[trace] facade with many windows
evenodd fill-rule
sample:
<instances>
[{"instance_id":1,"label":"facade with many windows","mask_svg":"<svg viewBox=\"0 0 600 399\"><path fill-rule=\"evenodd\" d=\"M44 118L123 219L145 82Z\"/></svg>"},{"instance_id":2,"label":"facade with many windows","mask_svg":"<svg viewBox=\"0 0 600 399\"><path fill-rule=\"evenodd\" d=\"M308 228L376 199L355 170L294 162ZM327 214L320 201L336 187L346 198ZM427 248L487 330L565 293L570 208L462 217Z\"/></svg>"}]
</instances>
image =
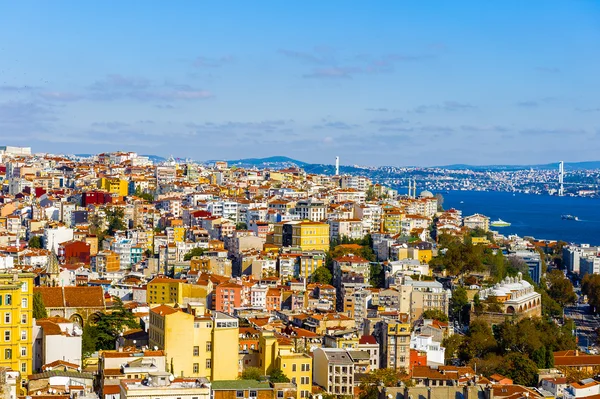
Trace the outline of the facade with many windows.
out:
<instances>
[{"instance_id":1,"label":"facade with many windows","mask_svg":"<svg viewBox=\"0 0 600 399\"><path fill-rule=\"evenodd\" d=\"M0 277L0 367L6 367L20 372L24 382L28 375L32 374L32 330L33 320L32 316L34 275L29 273L3 272Z\"/></svg>"}]
</instances>

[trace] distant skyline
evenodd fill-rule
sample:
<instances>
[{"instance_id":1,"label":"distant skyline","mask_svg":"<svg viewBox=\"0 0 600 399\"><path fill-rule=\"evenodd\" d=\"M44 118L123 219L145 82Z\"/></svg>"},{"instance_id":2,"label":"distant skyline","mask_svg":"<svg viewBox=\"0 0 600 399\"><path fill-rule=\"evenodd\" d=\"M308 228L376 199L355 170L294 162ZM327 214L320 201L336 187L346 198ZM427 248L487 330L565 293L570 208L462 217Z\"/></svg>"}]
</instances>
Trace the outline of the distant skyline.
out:
<instances>
[{"instance_id":1,"label":"distant skyline","mask_svg":"<svg viewBox=\"0 0 600 399\"><path fill-rule=\"evenodd\" d=\"M107 1L99 2L0 1L0 121L0 145L31 146L35 152L88 153L122 150L165 156L189 157L197 160L255 158L282 155L312 163L332 164L337 154L344 164L374 165L523 164L600 160L600 51L600 1L383 1L361 2L335 1L227 1L209 2Z\"/></svg>"}]
</instances>

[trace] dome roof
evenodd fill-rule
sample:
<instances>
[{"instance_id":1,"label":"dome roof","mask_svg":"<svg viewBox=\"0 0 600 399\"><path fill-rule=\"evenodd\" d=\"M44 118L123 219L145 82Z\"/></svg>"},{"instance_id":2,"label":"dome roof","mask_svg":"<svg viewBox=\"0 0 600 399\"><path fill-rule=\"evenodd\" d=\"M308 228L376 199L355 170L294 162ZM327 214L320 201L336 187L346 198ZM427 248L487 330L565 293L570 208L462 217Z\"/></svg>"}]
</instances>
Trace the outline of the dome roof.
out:
<instances>
[{"instance_id":1,"label":"dome roof","mask_svg":"<svg viewBox=\"0 0 600 399\"><path fill-rule=\"evenodd\" d=\"M421 192L420 195L421 198L432 198L434 197L433 193L427 190L425 190Z\"/></svg>"}]
</instances>

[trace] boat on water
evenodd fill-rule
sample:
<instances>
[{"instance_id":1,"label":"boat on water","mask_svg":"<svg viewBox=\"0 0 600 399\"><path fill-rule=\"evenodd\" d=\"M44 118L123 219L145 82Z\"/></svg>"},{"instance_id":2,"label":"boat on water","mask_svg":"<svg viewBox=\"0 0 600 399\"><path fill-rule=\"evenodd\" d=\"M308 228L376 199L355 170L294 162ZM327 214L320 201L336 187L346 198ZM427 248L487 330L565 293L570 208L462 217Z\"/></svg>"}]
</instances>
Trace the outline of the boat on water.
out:
<instances>
[{"instance_id":1,"label":"boat on water","mask_svg":"<svg viewBox=\"0 0 600 399\"><path fill-rule=\"evenodd\" d=\"M579 218L577 216L569 215L561 215L561 219L565 220L578 221L579 221Z\"/></svg>"},{"instance_id":2,"label":"boat on water","mask_svg":"<svg viewBox=\"0 0 600 399\"><path fill-rule=\"evenodd\" d=\"M494 227L507 227L511 225L511 223L501 220L503 219L499 219L495 221L493 221L489 224Z\"/></svg>"}]
</instances>

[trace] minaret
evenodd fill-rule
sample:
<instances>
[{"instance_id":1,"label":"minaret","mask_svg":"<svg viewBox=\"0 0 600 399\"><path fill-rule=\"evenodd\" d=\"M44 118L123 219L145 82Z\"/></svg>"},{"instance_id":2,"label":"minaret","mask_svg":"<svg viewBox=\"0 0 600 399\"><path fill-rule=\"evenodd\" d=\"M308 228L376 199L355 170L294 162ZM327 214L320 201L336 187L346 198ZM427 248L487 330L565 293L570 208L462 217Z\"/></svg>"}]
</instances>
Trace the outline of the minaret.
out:
<instances>
[{"instance_id":1,"label":"minaret","mask_svg":"<svg viewBox=\"0 0 600 399\"><path fill-rule=\"evenodd\" d=\"M564 196L564 161L560 161L559 164L559 177L558 175L559 181L559 188L558 195L560 196Z\"/></svg>"},{"instance_id":2,"label":"minaret","mask_svg":"<svg viewBox=\"0 0 600 399\"><path fill-rule=\"evenodd\" d=\"M335 175L338 176L339 176L339 156L336 156L335 168L336 170Z\"/></svg>"}]
</instances>

